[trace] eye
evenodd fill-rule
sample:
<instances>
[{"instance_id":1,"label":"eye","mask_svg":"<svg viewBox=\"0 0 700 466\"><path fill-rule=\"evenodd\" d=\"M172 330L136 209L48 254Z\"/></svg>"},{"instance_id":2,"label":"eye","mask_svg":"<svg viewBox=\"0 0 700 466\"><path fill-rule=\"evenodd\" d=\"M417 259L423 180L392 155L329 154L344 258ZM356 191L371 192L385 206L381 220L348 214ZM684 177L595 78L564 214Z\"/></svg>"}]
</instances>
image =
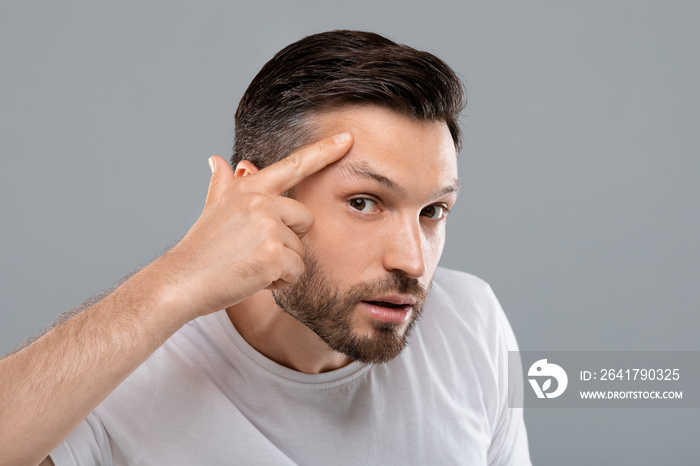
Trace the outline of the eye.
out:
<instances>
[{"instance_id":1,"label":"eye","mask_svg":"<svg viewBox=\"0 0 700 466\"><path fill-rule=\"evenodd\" d=\"M348 201L349 205L354 209L358 211L368 213L375 212L378 210L376 201L366 198L355 198Z\"/></svg>"},{"instance_id":2,"label":"eye","mask_svg":"<svg viewBox=\"0 0 700 466\"><path fill-rule=\"evenodd\" d=\"M440 205L433 205L426 207L421 211L421 215L426 217L430 219L439 220L443 218L447 215L448 210L446 206Z\"/></svg>"}]
</instances>

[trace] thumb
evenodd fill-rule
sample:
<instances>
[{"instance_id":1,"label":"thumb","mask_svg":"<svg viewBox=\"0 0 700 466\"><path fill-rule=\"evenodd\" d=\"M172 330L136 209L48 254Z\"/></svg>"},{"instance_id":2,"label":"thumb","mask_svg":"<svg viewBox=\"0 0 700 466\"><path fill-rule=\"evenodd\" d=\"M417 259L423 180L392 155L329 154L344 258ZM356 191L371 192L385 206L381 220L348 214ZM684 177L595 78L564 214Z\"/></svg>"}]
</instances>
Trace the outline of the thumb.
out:
<instances>
[{"instance_id":1,"label":"thumb","mask_svg":"<svg viewBox=\"0 0 700 466\"><path fill-rule=\"evenodd\" d=\"M209 158L209 163L212 173L206 200L205 207L216 201L224 191L229 184L234 180L234 176L233 171L228 162L218 155L214 155Z\"/></svg>"}]
</instances>

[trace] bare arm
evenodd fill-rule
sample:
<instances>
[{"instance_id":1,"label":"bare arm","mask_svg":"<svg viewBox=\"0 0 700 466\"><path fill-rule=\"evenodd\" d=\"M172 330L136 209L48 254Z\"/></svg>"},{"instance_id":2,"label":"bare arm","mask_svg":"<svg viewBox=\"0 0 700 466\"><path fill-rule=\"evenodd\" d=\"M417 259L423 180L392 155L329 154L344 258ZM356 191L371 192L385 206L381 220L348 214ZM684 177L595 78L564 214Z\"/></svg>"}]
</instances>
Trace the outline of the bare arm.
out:
<instances>
[{"instance_id":1,"label":"bare arm","mask_svg":"<svg viewBox=\"0 0 700 466\"><path fill-rule=\"evenodd\" d=\"M24 349L0 361L0 407L0 449L6 462L20 464L37 463L44 458L120 383L174 332L186 322L186 318L169 312L167 289L163 277L158 276L158 266L164 266L165 258L161 258L140 272L100 302L53 329Z\"/></svg>"},{"instance_id":2,"label":"bare arm","mask_svg":"<svg viewBox=\"0 0 700 466\"><path fill-rule=\"evenodd\" d=\"M3 358L20 351L36 341L45 334L56 327L66 322L79 313L91 307L99 302L110 294L129 279L142 268L139 267L120 279L117 284L110 288L104 289L95 295L89 298L79 305L64 312L48 325L38 334L26 338L15 348L3 356ZM163 252L169 251L170 247Z\"/></svg>"},{"instance_id":3,"label":"bare arm","mask_svg":"<svg viewBox=\"0 0 700 466\"><path fill-rule=\"evenodd\" d=\"M0 360L0 461L2 465L39 464L71 431L131 373L174 333L190 320L236 304L264 288L279 288L295 282L303 271L304 249L300 239L313 225L313 215L301 203L279 196L304 178L343 156L351 147L351 138L337 142L330 138L298 151L286 159L250 176L237 178L224 159L213 156L213 173L204 209L199 219L185 237L172 249L133 276L102 300L49 331L27 347Z\"/></svg>"}]
</instances>

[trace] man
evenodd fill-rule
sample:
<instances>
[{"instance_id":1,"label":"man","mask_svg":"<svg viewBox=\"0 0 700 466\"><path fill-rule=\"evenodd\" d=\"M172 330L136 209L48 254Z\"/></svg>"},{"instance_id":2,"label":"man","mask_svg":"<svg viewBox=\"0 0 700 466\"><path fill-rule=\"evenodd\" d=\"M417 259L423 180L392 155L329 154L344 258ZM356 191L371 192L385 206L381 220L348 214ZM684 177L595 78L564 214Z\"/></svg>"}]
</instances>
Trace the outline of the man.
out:
<instances>
[{"instance_id":1,"label":"man","mask_svg":"<svg viewBox=\"0 0 700 466\"><path fill-rule=\"evenodd\" d=\"M445 242L445 220L459 189L456 158L461 142L457 118L465 102L461 83L450 68L434 56L392 42L378 35L349 30L312 35L282 50L259 72L242 99L236 114L236 138L231 167L219 156L210 157L212 176L203 212L193 227L176 246L96 303L51 330L32 344L2 361L0 448L4 464L154 464L530 464L522 412L508 407L506 352L517 348L510 326L488 285L471 275L436 268Z\"/></svg>"}]
</instances>

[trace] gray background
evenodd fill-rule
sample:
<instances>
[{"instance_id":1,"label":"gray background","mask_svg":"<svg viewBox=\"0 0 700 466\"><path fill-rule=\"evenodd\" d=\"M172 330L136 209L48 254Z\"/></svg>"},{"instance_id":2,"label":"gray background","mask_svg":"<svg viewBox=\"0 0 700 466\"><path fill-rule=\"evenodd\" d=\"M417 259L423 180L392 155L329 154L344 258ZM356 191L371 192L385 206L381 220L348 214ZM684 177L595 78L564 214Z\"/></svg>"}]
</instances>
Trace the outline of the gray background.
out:
<instances>
[{"instance_id":1,"label":"gray background","mask_svg":"<svg viewBox=\"0 0 700 466\"><path fill-rule=\"evenodd\" d=\"M24 2L3 0L0 6L0 234L1 294L0 353L9 350L61 312L113 283L136 266L148 262L185 233L201 211L209 178L208 155L229 155L236 104L254 73L281 47L309 33L338 28L369 29L441 56L465 78L471 102L463 118L466 141L460 164L464 188L451 220L443 265L472 272L490 281L505 308L523 350L697 350L700 247L698 128L700 96L700 12L697 2L622 2L439 2L411 5L405 2L224 2ZM637 464L699 464L700 446L697 437L700 410L646 409L540 409L526 411L533 461L539 465Z\"/></svg>"}]
</instances>

